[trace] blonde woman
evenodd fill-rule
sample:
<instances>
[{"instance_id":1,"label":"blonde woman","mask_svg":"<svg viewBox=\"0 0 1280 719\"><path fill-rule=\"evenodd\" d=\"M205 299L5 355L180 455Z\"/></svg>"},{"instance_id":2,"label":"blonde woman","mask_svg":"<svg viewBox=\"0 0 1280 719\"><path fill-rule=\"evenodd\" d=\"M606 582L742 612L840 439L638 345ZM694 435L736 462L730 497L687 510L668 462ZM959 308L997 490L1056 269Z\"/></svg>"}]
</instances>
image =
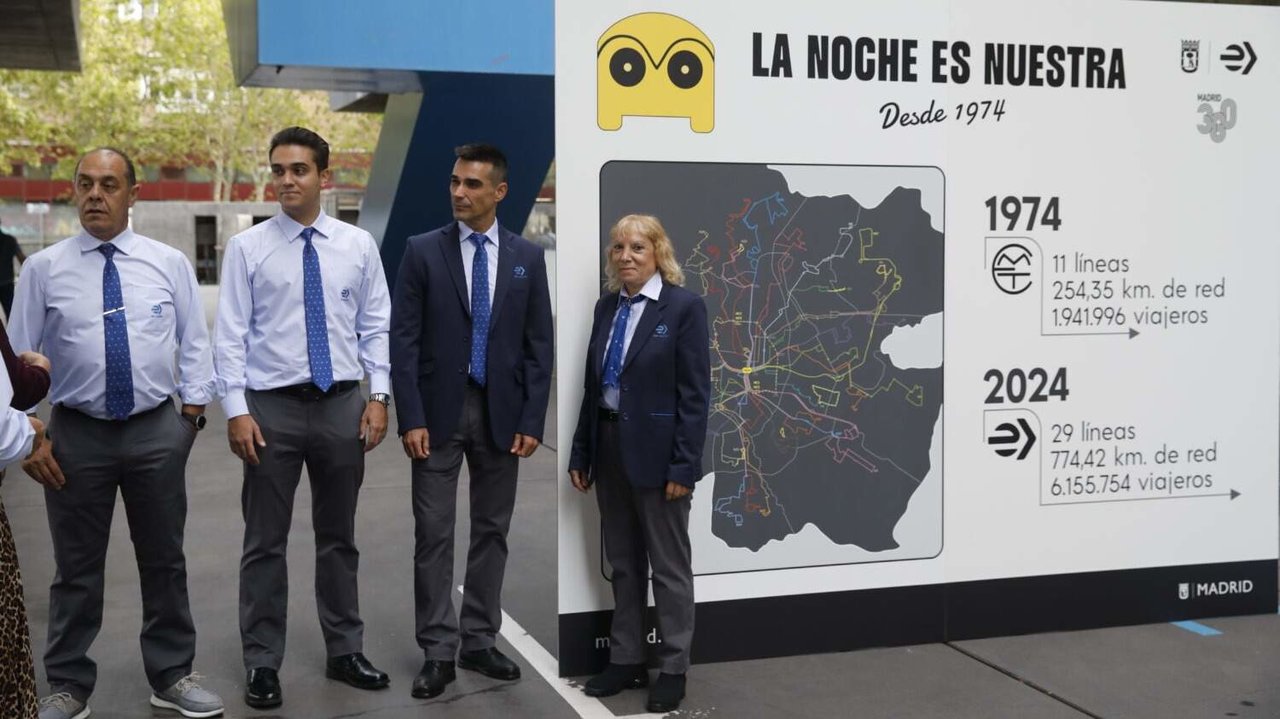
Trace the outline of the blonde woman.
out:
<instances>
[{"instance_id":1,"label":"blonde woman","mask_svg":"<svg viewBox=\"0 0 1280 719\"><path fill-rule=\"evenodd\" d=\"M612 227L607 254L607 290L596 304L587 355L583 397L568 469L573 486L584 493L596 484L606 558L610 564L615 605L610 636L610 662L605 671L588 681L583 691L592 696L607 696L649 684L644 626L649 566L652 572L661 643L656 646L659 674L649 693L647 708L654 713L676 710L684 696L694 624L694 597L688 524L692 489L700 477L710 391L709 348L706 309L701 297L681 287L683 277L670 240L657 217L628 214Z\"/></svg>"}]
</instances>

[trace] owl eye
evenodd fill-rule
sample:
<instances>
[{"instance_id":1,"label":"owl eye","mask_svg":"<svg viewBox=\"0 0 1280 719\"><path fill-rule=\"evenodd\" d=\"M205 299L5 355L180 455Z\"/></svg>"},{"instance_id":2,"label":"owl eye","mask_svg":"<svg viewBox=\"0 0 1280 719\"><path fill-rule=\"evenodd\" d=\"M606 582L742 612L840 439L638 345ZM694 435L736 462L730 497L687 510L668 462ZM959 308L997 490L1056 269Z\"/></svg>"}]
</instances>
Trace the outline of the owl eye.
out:
<instances>
[{"instance_id":1,"label":"owl eye","mask_svg":"<svg viewBox=\"0 0 1280 719\"><path fill-rule=\"evenodd\" d=\"M697 85L702 78L703 68L701 61L693 52L682 50L673 54L667 66L667 70L670 81L676 86L682 89L690 89Z\"/></svg>"},{"instance_id":2,"label":"owl eye","mask_svg":"<svg viewBox=\"0 0 1280 719\"><path fill-rule=\"evenodd\" d=\"M645 68L642 56L638 51L632 48L621 48L611 56L609 65L611 76L616 83L625 87L632 87L638 84L643 80L645 73Z\"/></svg>"}]
</instances>

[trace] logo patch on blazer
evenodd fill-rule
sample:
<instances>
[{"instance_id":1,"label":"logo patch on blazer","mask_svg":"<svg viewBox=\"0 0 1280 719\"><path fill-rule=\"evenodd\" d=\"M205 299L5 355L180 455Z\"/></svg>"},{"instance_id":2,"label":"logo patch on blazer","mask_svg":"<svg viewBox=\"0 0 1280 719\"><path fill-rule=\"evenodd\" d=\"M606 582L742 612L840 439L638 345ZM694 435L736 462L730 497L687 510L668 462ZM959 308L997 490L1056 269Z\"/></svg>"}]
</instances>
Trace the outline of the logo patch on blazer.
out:
<instances>
[{"instance_id":1,"label":"logo patch on blazer","mask_svg":"<svg viewBox=\"0 0 1280 719\"><path fill-rule=\"evenodd\" d=\"M522 278L526 277L527 273L526 269L522 266L515 266L513 273L515 278Z\"/></svg>"},{"instance_id":2,"label":"logo patch on blazer","mask_svg":"<svg viewBox=\"0 0 1280 719\"><path fill-rule=\"evenodd\" d=\"M162 305L156 304L151 307L151 313L153 317L158 317L162 316Z\"/></svg>"},{"instance_id":3,"label":"logo patch on blazer","mask_svg":"<svg viewBox=\"0 0 1280 719\"><path fill-rule=\"evenodd\" d=\"M668 326L664 323L657 325L654 331L655 336L663 337L667 336L669 331Z\"/></svg>"}]
</instances>

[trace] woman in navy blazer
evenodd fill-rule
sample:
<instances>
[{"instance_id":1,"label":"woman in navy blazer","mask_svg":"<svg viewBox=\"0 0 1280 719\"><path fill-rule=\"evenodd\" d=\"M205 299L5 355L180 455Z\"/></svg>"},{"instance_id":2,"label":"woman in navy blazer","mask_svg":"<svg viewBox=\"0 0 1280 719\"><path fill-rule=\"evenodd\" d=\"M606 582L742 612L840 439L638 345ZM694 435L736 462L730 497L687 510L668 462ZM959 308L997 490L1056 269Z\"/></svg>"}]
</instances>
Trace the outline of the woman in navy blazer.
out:
<instances>
[{"instance_id":1,"label":"woman in navy blazer","mask_svg":"<svg viewBox=\"0 0 1280 719\"><path fill-rule=\"evenodd\" d=\"M649 570L651 566L661 642L657 646L659 675L648 696L648 711L665 712L676 709L684 695L694 620L693 579L688 524L693 486L702 475L702 458L710 396L709 339L706 308L701 297L681 287L684 277L667 234L656 217L632 214L619 219L610 232L605 292L596 304L587 355L583 396L569 464L570 480L583 493L596 484L605 554L611 568L615 604L610 637L610 662L605 671L588 681L583 691L591 696L606 696L648 685L644 625Z\"/></svg>"}]
</instances>

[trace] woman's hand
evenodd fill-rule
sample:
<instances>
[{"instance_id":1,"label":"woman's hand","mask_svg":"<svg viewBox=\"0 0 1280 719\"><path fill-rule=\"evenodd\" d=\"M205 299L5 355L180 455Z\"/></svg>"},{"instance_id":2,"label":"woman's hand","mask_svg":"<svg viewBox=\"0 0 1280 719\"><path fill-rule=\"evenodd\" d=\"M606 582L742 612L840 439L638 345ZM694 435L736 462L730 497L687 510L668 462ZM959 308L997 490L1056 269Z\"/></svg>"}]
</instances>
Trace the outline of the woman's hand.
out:
<instances>
[{"instance_id":1,"label":"woman's hand","mask_svg":"<svg viewBox=\"0 0 1280 719\"><path fill-rule=\"evenodd\" d=\"M682 484L672 481L667 481L665 489L665 497L667 501L672 501L684 498L692 492L692 488L686 486Z\"/></svg>"}]
</instances>

